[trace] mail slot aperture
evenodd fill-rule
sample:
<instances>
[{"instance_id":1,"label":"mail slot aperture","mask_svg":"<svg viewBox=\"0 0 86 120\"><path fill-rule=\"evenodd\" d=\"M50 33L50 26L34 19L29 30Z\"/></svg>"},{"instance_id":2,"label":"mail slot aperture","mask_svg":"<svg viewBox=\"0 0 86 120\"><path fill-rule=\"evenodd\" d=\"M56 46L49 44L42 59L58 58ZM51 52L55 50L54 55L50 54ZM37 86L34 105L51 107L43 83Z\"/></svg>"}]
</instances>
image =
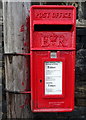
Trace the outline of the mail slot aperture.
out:
<instances>
[{"instance_id":1,"label":"mail slot aperture","mask_svg":"<svg viewBox=\"0 0 86 120\"><path fill-rule=\"evenodd\" d=\"M71 25L48 25L42 24L40 25L34 25L34 31L72 31L73 26Z\"/></svg>"}]
</instances>

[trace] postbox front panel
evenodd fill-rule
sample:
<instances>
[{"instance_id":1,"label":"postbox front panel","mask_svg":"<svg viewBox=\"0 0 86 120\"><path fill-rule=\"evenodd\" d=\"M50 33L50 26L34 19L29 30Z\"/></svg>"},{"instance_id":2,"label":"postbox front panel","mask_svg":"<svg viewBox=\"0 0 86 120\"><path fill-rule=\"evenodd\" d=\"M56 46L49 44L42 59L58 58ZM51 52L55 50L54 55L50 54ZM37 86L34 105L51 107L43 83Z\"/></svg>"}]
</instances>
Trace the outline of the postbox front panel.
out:
<instances>
[{"instance_id":1,"label":"postbox front panel","mask_svg":"<svg viewBox=\"0 0 86 120\"><path fill-rule=\"evenodd\" d=\"M30 46L31 50L64 50L75 50L75 33L76 35L75 26L75 8L72 6L33 6L31 9L31 27L30 29L31 33L30 40L31 38Z\"/></svg>"},{"instance_id":2,"label":"postbox front panel","mask_svg":"<svg viewBox=\"0 0 86 120\"><path fill-rule=\"evenodd\" d=\"M75 36L76 32L75 21L76 23L75 14L75 8L72 6L33 6L32 8L31 6L30 17L30 42L31 62L31 108L33 112L65 112L72 111L74 108L74 88L75 68L75 59L76 41L75 43L76 38Z\"/></svg>"},{"instance_id":3,"label":"postbox front panel","mask_svg":"<svg viewBox=\"0 0 86 120\"><path fill-rule=\"evenodd\" d=\"M32 69L33 79L32 83L33 91L34 94L32 96L32 110L35 112L55 112L59 112L72 111L74 108L74 71L75 71L74 67L75 63L74 64L75 52L73 51L57 51L55 57L57 58L52 58L52 54L54 54L50 51L34 51L32 54L33 61L32 62Z\"/></svg>"}]
</instances>

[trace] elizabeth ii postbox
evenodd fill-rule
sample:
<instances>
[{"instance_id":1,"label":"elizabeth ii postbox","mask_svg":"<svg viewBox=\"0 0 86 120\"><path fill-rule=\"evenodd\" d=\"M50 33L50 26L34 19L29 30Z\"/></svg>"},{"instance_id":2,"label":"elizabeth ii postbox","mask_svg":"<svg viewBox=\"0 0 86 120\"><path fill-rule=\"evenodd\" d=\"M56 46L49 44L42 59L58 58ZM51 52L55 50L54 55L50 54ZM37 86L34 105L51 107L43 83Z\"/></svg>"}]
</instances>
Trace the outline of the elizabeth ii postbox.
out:
<instances>
[{"instance_id":1,"label":"elizabeth ii postbox","mask_svg":"<svg viewBox=\"0 0 86 120\"><path fill-rule=\"evenodd\" d=\"M39 6L35 5L31 7L30 12L30 42L31 62L31 108L33 112L68 112L73 110L74 108L74 90L75 82L74 84L75 74L75 62L76 38L76 12L75 7L71 6L66 6L48 5L41 5Z\"/></svg>"}]
</instances>

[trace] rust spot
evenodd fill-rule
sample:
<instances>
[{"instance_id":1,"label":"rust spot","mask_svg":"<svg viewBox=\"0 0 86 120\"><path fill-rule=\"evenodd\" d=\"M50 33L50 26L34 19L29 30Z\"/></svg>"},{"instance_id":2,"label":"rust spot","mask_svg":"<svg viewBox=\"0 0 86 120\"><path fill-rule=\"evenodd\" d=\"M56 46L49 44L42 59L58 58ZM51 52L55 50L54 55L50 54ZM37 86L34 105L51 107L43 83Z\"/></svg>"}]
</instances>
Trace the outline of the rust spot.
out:
<instances>
[{"instance_id":1,"label":"rust spot","mask_svg":"<svg viewBox=\"0 0 86 120\"><path fill-rule=\"evenodd\" d=\"M19 107L22 109L24 109L25 106L29 104L29 99L28 96L25 100L24 104Z\"/></svg>"},{"instance_id":2,"label":"rust spot","mask_svg":"<svg viewBox=\"0 0 86 120\"><path fill-rule=\"evenodd\" d=\"M25 105L28 105L29 103L29 99L27 97L25 100Z\"/></svg>"},{"instance_id":3,"label":"rust spot","mask_svg":"<svg viewBox=\"0 0 86 120\"><path fill-rule=\"evenodd\" d=\"M24 109L24 105L21 105L20 108Z\"/></svg>"},{"instance_id":4,"label":"rust spot","mask_svg":"<svg viewBox=\"0 0 86 120\"><path fill-rule=\"evenodd\" d=\"M26 25L28 32L30 29L30 16L27 16L26 21Z\"/></svg>"},{"instance_id":5,"label":"rust spot","mask_svg":"<svg viewBox=\"0 0 86 120\"><path fill-rule=\"evenodd\" d=\"M12 60L13 56L9 55L11 56L8 56L9 60L9 63L12 64Z\"/></svg>"},{"instance_id":6,"label":"rust spot","mask_svg":"<svg viewBox=\"0 0 86 120\"><path fill-rule=\"evenodd\" d=\"M22 82L22 86L24 86L24 82Z\"/></svg>"},{"instance_id":7,"label":"rust spot","mask_svg":"<svg viewBox=\"0 0 86 120\"><path fill-rule=\"evenodd\" d=\"M22 32L26 31L24 29L24 25L21 26L19 31Z\"/></svg>"},{"instance_id":8,"label":"rust spot","mask_svg":"<svg viewBox=\"0 0 86 120\"><path fill-rule=\"evenodd\" d=\"M24 46L27 46L27 42L24 42Z\"/></svg>"}]
</instances>

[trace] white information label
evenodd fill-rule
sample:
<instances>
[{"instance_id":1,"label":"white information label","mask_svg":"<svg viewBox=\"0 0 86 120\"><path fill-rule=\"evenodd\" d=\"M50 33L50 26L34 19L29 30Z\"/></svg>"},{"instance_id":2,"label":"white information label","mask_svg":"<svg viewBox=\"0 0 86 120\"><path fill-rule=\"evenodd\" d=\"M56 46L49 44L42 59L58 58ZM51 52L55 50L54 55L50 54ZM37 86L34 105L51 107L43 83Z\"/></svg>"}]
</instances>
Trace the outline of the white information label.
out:
<instances>
[{"instance_id":1,"label":"white information label","mask_svg":"<svg viewBox=\"0 0 86 120\"><path fill-rule=\"evenodd\" d=\"M53 62L49 61L51 62L45 62L45 95L61 95L62 93L62 62L60 61L54 61L56 62L52 61Z\"/></svg>"}]
</instances>

